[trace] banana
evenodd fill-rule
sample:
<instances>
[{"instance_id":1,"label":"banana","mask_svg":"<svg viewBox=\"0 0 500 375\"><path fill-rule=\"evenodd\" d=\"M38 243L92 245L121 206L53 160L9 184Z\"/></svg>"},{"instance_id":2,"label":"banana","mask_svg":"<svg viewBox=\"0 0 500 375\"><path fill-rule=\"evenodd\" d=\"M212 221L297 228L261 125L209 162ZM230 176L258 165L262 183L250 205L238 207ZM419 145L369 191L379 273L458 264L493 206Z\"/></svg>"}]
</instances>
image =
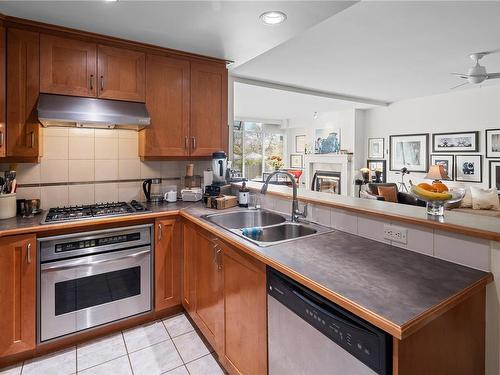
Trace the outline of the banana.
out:
<instances>
[{"instance_id":1,"label":"banana","mask_svg":"<svg viewBox=\"0 0 500 375\"><path fill-rule=\"evenodd\" d=\"M415 185L414 186L413 184L411 188L413 193L423 198L425 198L431 200L448 200L452 198L452 194L445 192L442 193L432 192Z\"/></svg>"}]
</instances>

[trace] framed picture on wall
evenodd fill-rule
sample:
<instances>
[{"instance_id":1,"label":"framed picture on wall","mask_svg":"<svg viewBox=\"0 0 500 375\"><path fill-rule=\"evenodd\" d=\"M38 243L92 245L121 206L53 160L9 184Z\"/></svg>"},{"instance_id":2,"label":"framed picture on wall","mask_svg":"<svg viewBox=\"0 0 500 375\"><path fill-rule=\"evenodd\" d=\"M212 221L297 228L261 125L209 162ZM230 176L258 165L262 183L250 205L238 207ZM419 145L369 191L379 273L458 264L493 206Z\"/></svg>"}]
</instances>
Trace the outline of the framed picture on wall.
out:
<instances>
[{"instance_id":1,"label":"framed picture on wall","mask_svg":"<svg viewBox=\"0 0 500 375\"><path fill-rule=\"evenodd\" d=\"M489 184L490 188L492 188L496 187L499 191L499 196L500 194L500 160L490 160L489 163Z\"/></svg>"},{"instance_id":2,"label":"framed picture on wall","mask_svg":"<svg viewBox=\"0 0 500 375\"><path fill-rule=\"evenodd\" d=\"M471 182L482 183L482 155L455 155L455 181Z\"/></svg>"},{"instance_id":3,"label":"framed picture on wall","mask_svg":"<svg viewBox=\"0 0 500 375\"><path fill-rule=\"evenodd\" d=\"M369 138L368 141L368 158L373 159L383 159L384 157L384 138Z\"/></svg>"},{"instance_id":4,"label":"framed picture on wall","mask_svg":"<svg viewBox=\"0 0 500 375\"><path fill-rule=\"evenodd\" d=\"M302 169L303 167L303 154L290 154L290 168L297 168Z\"/></svg>"},{"instance_id":5,"label":"framed picture on wall","mask_svg":"<svg viewBox=\"0 0 500 375\"><path fill-rule=\"evenodd\" d=\"M432 165L442 165L449 178L448 180L450 181L454 179L454 171L455 173L454 164L454 155L448 154L447 155L443 154L431 154L431 158L430 163Z\"/></svg>"},{"instance_id":6,"label":"framed picture on wall","mask_svg":"<svg viewBox=\"0 0 500 375\"><path fill-rule=\"evenodd\" d=\"M295 138L295 152L298 153L304 154L305 152L306 139L306 135L297 135Z\"/></svg>"},{"instance_id":7,"label":"framed picture on wall","mask_svg":"<svg viewBox=\"0 0 500 375\"><path fill-rule=\"evenodd\" d=\"M486 157L489 158L500 158L500 129L486 129L485 132Z\"/></svg>"},{"instance_id":8,"label":"framed picture on wall","mask_svg":"<svg viewBox=\"0 0 500 375\"><path fill-rule=\"evenodd\" d=\"M340 150L340 129L315 129L314 134L314 154L321 154L338 153Z\"/></svg>"},{"instance_id":9,"label":"framed picture on wall","mask_svg":"<svg viewBox=\"0 0 500 375\"><path fill-rule=\"evenodd\" d=\"M469 132L439 133L433 134L433 152L479 152L479 131L471 131Z\"/></svg>"},{"instance_id":10,"label":"framed picture on wall","mask_svg":"<svg viewBox=\"0 0 500 375\"><path fill-rule=\"evenodd\" d=\"M370 181L372 181L378 183L386 183L386 160L378 160L368 159L367 162L367 167L370 171Z\"/></svg>"},{"instance_id":11,"label":"framed picture on wall","mask_svg":"<svg viewBox=\"0 0 500 375\"><path fill-rule=\"evenodd\" d=\"M404 168L412 172L427 172L428 168L429 152L429 134L423 134L390 135L389 139L389 148L390 170L393 171L398 171Z\"/></svg>"}]
</instances>

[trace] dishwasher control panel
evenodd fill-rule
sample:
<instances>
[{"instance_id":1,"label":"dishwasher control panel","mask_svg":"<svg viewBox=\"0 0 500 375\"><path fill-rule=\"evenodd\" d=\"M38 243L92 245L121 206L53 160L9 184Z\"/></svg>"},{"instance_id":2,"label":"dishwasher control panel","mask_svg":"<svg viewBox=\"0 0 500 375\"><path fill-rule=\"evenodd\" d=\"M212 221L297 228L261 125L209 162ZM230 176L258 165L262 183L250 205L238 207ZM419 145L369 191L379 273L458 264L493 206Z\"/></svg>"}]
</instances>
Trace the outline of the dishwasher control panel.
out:
<instances>
[{"instance_id":1,"label":"dishwasher control panel","mask_svg":"<svg viewBox=\"0 0 500 375\"><path fill-rule=\"evenodd\" d=\"M377 373L382 375L390 374L391 337L381 330L344 309L274 270L269 268L267 286L269 295L273 297L308 323Z\"/></svg>"}]
</instances>

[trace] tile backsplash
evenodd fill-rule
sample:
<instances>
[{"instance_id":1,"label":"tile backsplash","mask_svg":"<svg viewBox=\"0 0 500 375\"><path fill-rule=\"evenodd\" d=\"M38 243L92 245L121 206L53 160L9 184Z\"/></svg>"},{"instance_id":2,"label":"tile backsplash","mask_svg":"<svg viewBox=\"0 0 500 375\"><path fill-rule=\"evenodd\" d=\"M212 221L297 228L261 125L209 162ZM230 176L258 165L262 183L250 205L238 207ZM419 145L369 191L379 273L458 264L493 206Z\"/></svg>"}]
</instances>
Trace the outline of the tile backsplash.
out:
<instances>
[{"instance_id":1,"label":"tile backsplash","mask_svg":"<svg viewBox=\"0 0 500 375\"><path fill-rule=\"evenodd\" d=\"M142 179L159 177L169 180L180 188L181 180L185 173L185 165L191 161L160 161L142 162L138 155L138 132L132 130L108 129L56 128L52 127L44 130L44 154L39 164L17 163L18 198L41 198L42 208L69 205L75 205L122 200L129 201L133 199L144 200L141 186ZM210 167L210 160L194 161L196 174L203 175L203 170ZM9 169L9 164L0 164L0 171Z\"/></svg>"}]
</instances>

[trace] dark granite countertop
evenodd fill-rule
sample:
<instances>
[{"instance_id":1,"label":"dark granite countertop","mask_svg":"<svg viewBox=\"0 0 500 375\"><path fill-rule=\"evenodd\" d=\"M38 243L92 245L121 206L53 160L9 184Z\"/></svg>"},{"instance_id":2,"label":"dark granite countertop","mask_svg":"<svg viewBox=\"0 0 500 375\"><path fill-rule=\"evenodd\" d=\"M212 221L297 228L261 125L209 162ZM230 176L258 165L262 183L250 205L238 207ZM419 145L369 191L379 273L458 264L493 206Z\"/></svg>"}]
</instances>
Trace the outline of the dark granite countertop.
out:
<instances>
[{"instance_id":1,"label":"dark granite countertop","mask_svg":"<svg viewBox=\"0 0 500 375\"><path fill-rule=\"evenodd\" d=\"M492 276L488 273L358 236L339 231L333 231L315 236L266 247L260 247L201 218L203 214L214 212L199 206L191 206L182 211L183 216L195 218L203 222L205 228L211 230L220 237L234 244L241 244L252 254L271 266L277 268L299 282L310 284L317 287L316 291L355 313L361 310L376 318L371 322L400 339L415 321L436 310L439 305L477 284L482 282L484 286Z\"/></svg>"}]
</instances>

